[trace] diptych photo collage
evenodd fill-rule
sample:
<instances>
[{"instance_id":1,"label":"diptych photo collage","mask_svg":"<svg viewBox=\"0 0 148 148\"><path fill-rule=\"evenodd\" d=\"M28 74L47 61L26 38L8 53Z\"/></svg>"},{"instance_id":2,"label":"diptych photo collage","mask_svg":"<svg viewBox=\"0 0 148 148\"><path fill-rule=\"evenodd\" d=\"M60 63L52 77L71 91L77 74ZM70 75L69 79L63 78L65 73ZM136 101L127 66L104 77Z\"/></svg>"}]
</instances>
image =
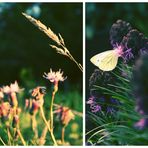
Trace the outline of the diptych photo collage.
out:
<instances>
[{"instance_id":1,"label":"diptych photo collage","mask_svg":"<svg viewBox=\"0 0 148 148\"><path fill-rule=\"evenodd\" d=\"M84 0L76 1L55 1L0 1L0 146L55 146L69 147L114 146L143 146L147 147L148 143L148 36L148 1L139 2L135 1L91 1Z\"/></svg>"}]
</instances>

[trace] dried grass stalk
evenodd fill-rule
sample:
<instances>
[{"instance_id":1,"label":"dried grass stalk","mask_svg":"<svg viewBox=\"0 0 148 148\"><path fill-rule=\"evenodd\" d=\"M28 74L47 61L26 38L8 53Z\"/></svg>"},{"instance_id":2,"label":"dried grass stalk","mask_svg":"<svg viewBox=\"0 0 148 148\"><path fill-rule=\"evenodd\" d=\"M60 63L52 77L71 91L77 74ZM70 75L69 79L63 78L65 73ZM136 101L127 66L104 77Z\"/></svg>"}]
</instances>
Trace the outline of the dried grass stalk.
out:
<instances>
[{"instance_id":1,"label":"dried grass stalk","mask_svg":"<svg viewBox=\"0 0 148 148\"><path fill-rule=\"evenodd\" d=\"M58 36L50 29L52 28L47 27L42 23L38 20L37 20L34 18L24 13L22 13L29 21L39 28L39 30L43 31L47 36L55 42L56 42L58 46L54 45L50 45L51 47L57 51L57 53L58 53L65 56L69 57L70 59L71 60L77 65L79 69L83 72L83 68L81 64L77 62L71 54L68 49L65 45L64 39L62 37L60 33ZM58 47L59 46L61 47Z\"/></svg>"}]
</instances>

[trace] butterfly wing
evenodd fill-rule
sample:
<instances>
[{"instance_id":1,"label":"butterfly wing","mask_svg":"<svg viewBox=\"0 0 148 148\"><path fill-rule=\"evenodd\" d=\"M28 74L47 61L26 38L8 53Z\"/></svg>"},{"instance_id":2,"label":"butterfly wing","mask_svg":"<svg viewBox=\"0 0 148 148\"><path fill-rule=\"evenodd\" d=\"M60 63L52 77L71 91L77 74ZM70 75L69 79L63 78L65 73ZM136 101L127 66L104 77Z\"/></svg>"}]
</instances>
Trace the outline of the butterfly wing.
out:
<instances>
[{"instance_id":1,"label":"butterfly wing","mask_svg":"<svg viewBox=\"0 0 148 148\"><path fill-rule=\"evenodd\" d=\"M114 51L116 50L110 50L103 52L92 57L90 60L95 66L100 67L98 68L104 71L109 71L113 70L116 66L118 61L118 56L116 52Z\"/></svg>"}]
</instances>

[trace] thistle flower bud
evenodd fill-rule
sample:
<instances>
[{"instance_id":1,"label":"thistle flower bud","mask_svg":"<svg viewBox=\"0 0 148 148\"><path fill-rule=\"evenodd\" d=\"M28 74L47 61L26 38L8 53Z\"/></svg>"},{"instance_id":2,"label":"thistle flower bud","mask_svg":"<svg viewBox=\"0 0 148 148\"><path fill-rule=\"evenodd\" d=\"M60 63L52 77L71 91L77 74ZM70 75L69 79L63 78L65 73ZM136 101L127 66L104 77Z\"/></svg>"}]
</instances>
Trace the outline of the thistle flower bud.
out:
<instances>
[{"instance_id":1,"label":"thistle flower bud","mask_svg":"<svg viewBox=\"0 0 148 148\"><path fill-rule=\"evenodd\" d=\"M110 30L110 40L113 47L116 43L120 44L124 36L126 36L126 35L132 28L130 24L129 23L122 20L117 20L116 23L113 24Z\"/></svg>"},{"instance_id":2,"label":"thistle flower bud","mask_svg":"<svg viewBox=\"0 0 148 148\"><path fill-rule=\"evenodd\" d=\"M127 35L123 37L123 39L121 43L123 46L124 47L130 49L131 49L132 53L134 57L138 57L140 55L141 49L144 53L144 51L148 51L148 46L147 48L148 44L148 38L145 37L144 34L140 33L138 30L134 29L131 29L133 30L129 31Z\"/></svg>"}]
</instances>

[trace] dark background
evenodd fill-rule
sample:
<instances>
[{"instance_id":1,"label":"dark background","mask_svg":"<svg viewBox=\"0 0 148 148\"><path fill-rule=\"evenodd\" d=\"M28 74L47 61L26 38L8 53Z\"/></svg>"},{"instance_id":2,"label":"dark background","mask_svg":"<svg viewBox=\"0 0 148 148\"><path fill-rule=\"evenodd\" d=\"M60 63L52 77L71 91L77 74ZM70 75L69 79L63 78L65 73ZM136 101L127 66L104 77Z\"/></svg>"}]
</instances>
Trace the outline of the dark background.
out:
<instances>
[{"instance_id":1,"label":"dark background","mask_svg":"<svg viewBox=\"0 0 148 148\"><path fill-rule=\"evenodd\" d=\"M24 12L38 19L48 27L50 27L56 34L60 33L64 39L66 46L70 51L71 53L79 63L82 63L82 3L0 3L0 84L5 85L18 80L20 85L26 85L32 81L37 83L41 83L41 81L46 81L42 78L43 72L48 72L51 67L56 71L61 68L64 73L64 75L68 77L66 81L67 85L69 84L78 85L82 85L82 74L75 64L66 57L63 56L56 53L57 52L48 45L53 43L47 36L25 18L21 13Z\"/></svg>"},{"instance_id":2,"label":"dark background","mask_svg":"<svg viewBox=\"0 0 148 148\"><path fill-rule=\"evenodd\" d=\"M88 87L88 81L91 74L96 67L90 62L90 58L96 54L101 52L104 51L112 49L112 45L110 43L109 36L109 32L112 25L114 23L119 19L121 19L128 22L132 25L132 27L137 29L141 32L145 34L146 37L148 34L148 28L147 30L148 22L148 3L86 3L86 68L86 79L87 85ZM89 95L89 88L87 87L87 95Z\"/></svg>"}]
</instances>

